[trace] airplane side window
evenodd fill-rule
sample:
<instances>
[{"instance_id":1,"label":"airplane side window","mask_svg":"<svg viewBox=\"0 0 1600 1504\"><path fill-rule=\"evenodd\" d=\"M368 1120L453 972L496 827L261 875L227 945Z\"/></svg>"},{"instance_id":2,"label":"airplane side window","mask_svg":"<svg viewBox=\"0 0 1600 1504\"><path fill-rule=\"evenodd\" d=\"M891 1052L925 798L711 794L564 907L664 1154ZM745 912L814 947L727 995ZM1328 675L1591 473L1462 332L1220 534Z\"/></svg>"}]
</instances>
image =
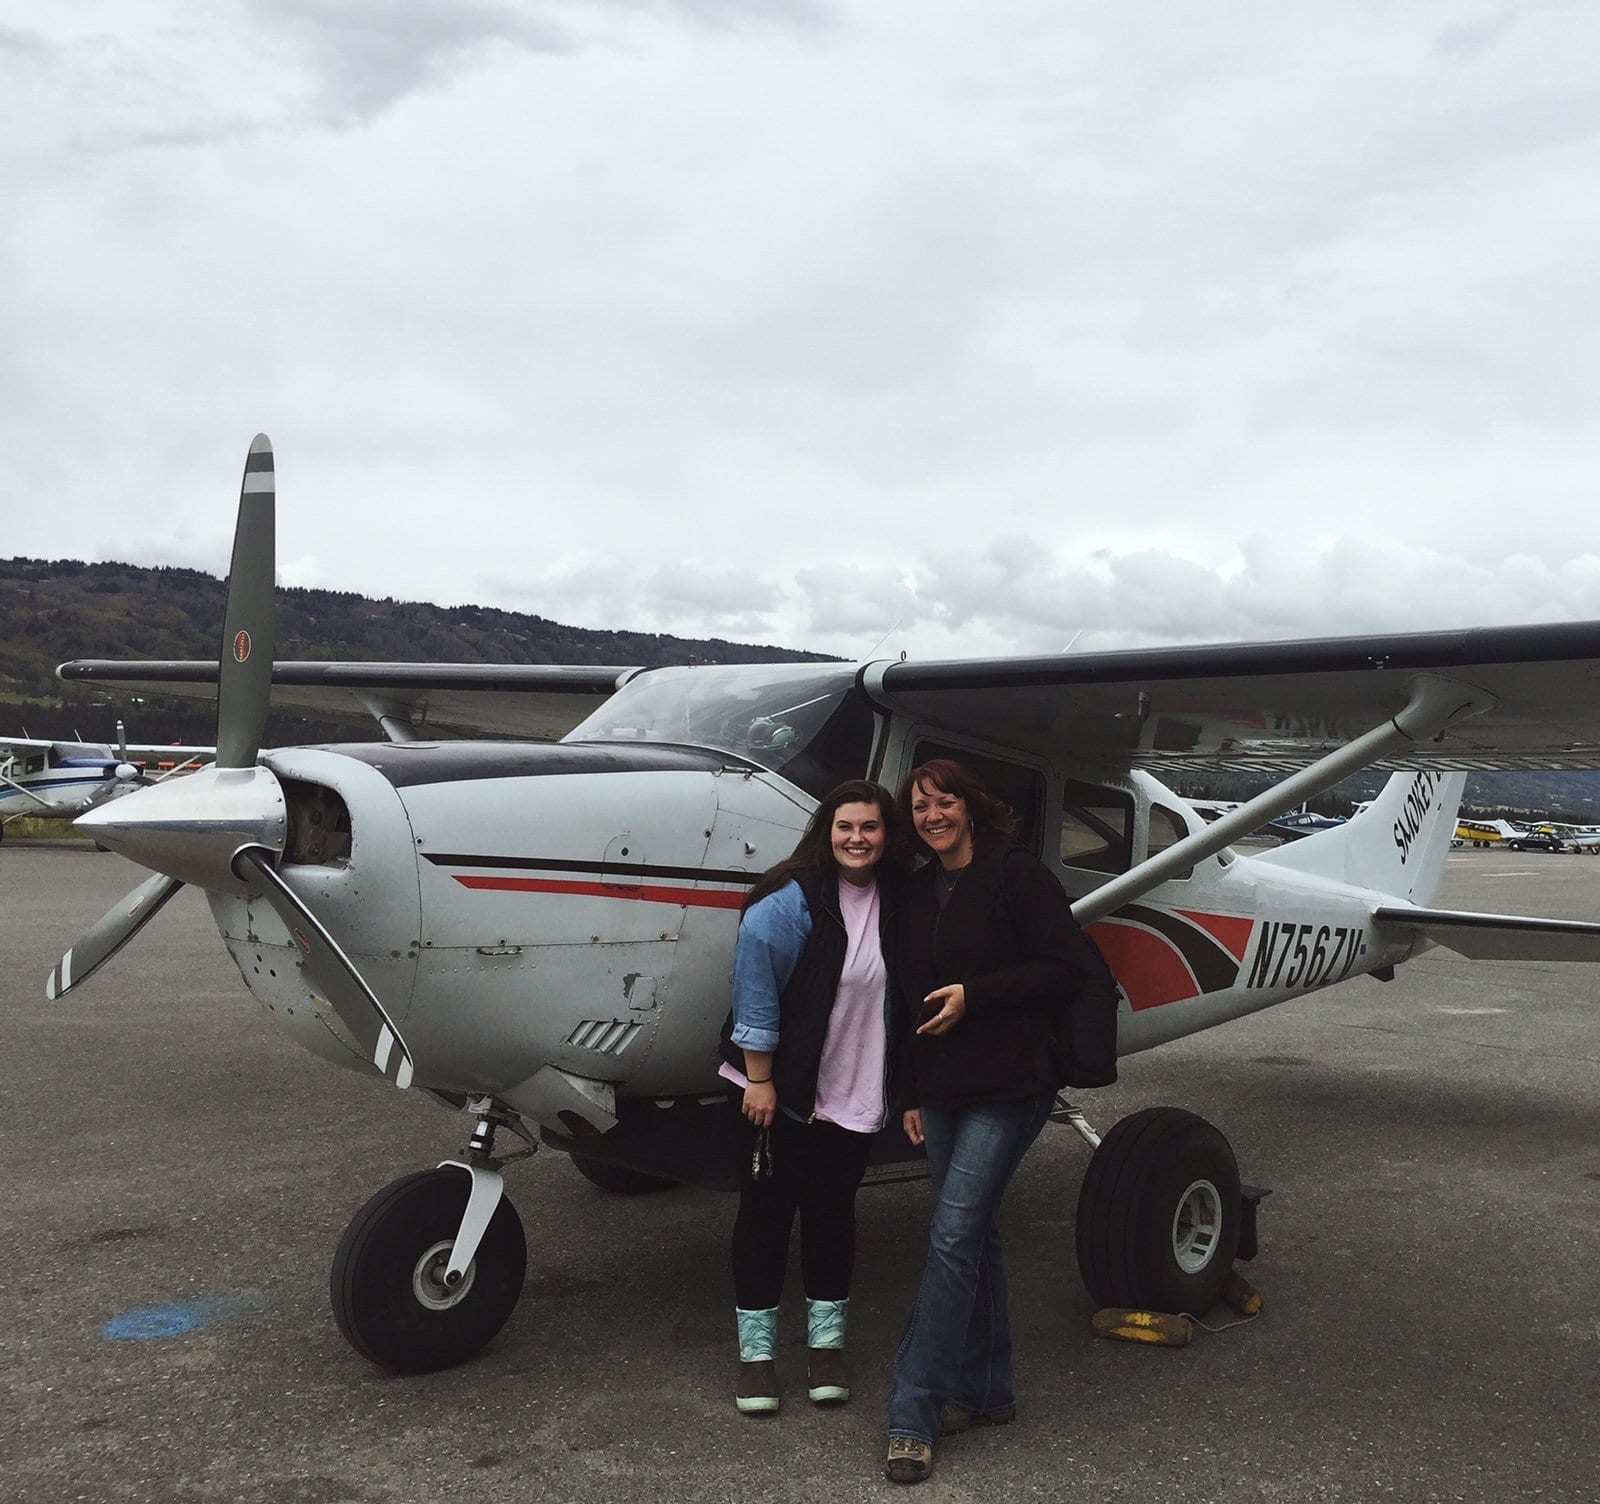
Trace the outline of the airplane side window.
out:
<instances>
[{"instance_id":1,"label":"airplane side window","mask_svg":"<svg viewBox=\"0 0 1600 1504\"><path fill-rule=\"evenodd\" d=\"M1068 780L1063 790L1063 813L1060 837L1060 861L1067 866L1105 873L1121 873L1131 866L1131 840L1133 821L1133 802L1131 796L1121 791Z\"/></svg>"},{"instance_id":2,"label":"airplane side window","mask_svg":"<svg viewBox=\"0 0 1600 1504\"><path fill-rule=\"evenodd\" d=\"M1042 849L1043 827L1044 779L1036 770L961 748L920 739L915 745L910 766L915 767L934 759L949 759L963 763L979 777L992 795L1010 806L1018 821L1017 842L1039 855Z\"/></svg>"},{"instance_id":3,"label":"airplane side window","mask_svg":"<svg viewBox=\"0 0 1600 1504\"><path fill-rule=\"evenodd\" d=\"M1149 812L1149 827L1147 849L1147 856L1153 856L1175 844L1189 834L1186 824L1176 812L1164 806L1152 805ZM1181 880L1189 878L1193 871L1192 867L1180 870L1172 875L1172 880Z\"/></svg>"}]
</instances>

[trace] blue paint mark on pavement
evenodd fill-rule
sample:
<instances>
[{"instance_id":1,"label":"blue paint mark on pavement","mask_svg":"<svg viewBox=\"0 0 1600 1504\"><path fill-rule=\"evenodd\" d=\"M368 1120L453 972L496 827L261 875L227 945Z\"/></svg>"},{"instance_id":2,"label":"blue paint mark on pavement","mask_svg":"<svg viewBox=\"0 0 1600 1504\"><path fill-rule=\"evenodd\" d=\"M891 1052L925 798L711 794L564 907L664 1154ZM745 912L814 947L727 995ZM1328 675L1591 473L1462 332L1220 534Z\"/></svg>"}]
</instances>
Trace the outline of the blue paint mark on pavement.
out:
<instances>
[{"instance_id":1,"label":"blue paint mark on pavement","mask_svg":"<svg viewBox=\"0 0 1600 1504\"><path fill-rule=\"evenodd\" d=\"M123 1313L104 1324L99 1335L110 1340L146 1340L178 1337L227 1319L235 1312L239 1302L225 1297L212 1297L192 1301L141 1308Z\"/></svg>"}]
</instances>

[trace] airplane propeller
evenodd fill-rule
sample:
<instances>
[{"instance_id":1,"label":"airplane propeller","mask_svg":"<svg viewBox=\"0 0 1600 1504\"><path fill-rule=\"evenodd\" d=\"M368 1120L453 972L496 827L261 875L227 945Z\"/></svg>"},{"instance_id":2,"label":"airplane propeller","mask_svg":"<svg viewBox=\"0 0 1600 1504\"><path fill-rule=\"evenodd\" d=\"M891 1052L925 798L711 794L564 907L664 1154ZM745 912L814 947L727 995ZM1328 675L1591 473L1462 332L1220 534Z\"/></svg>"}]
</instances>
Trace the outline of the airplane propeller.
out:
<instances>
[{"instance_id":1,"label":"airplane propeller","mask_svg":"<svg viewBox=\"0 0 1600 1504\"><path fill-rule=\"evenodd\" d=\"M274 586L275 566L275 473L270 440L259 433L250 446L243 478L232 555L219 668L216 768L255 768L269 703L276 622Z\"/></svg>"},{"instance_id":2,"label":"airplane propeller","mask_svg":"<svg viewBox=\"0 0 1600 1504\"><path fill-rule=\"evenodd\" d=\"M120 900L67 951L51 972L46 985L46 997L53 1001L87 979L126 944L183 885L180 880L157 873Z\"/></svg>"},{"instance_id":3,"label":"airplane propeller","mask_svg":"<svg viewBox=\"0 0 1600 1504\"><path fill-rule=\"evenodd\" d=\"M271 443L262 433L251 444L242 481L219 660L216 754L213 764L175 783L161 779L81 816L76 823L101 843L156 872L105 914L56 964L45 990L52 1001L75 988L121 949L187 881L210 891L259 893L280 917L302 956L307 976L318 987L358 1046L385 1076L404 1089L413 1080L413 1060L390 1016L350 958L275 868L285 848L288 820L283 789L274 773L257 762L270 699L275 635L275 475Z\"/></svg>"}]
</instances>

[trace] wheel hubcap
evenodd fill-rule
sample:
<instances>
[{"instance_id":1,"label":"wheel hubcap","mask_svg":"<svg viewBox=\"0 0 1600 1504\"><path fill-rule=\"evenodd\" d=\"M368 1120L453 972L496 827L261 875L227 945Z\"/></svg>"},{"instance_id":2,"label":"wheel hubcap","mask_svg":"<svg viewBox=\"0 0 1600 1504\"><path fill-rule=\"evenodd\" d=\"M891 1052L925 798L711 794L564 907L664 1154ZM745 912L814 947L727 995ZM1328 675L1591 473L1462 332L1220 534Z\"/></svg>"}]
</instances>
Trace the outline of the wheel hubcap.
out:
<instances>
[{"instance_id":1,"label":"wheel hubcap","mask_svg":"<svg viewBox=\"0 0 1600 1504\"><path fill-rule=\"evenodd\" d=\"M471 1289L475 1280L476 1262L469 1264L459 1283L452 1288L444 1282L453 1246L453 1239L436 1243L422 1254L414 1268L412 1285L414 1295L421 1306L434 1311L448 1310L462 1301Z\"/></svg>"},{"instance_id":2,"label":"wheel hubcap","mask_svg":"<svg viewBox=\"0 0 1600 1504\"><path fill-rule=\"evenodd\" d=\"M1175 1261L1185 1274L1196 1274L1205 1268L1213 1258L1222 1232L1223 1218L1222 1198L1214 1184L1207 1180L1197 1180L1191 1184L1179 1199L1172 1226L1172 1244Z\"/></svg>"}]
</instances>

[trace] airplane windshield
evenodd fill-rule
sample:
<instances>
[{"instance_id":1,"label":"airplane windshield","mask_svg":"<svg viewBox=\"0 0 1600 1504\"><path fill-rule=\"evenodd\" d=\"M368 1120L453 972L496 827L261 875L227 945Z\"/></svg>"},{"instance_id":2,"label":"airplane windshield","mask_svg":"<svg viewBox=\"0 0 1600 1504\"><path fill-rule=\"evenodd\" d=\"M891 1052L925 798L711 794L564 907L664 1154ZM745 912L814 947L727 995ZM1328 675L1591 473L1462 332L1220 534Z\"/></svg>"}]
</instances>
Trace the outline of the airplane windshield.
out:
<instances>
[{"instance_id":1,"label":"airplane windshield","mask_svg":"<svg viewBox=\"0 0 1600 1504\"><path fill-rule=\"evenodd\" d=\"M567 741L656 741L703 747L732 754L778 773L818 799L839 781L866 775L874 723L870 705L855 683L855 667L845 664L766 665L661 669L637 676L569 734Z\"/></svg>"}]
</instances>

